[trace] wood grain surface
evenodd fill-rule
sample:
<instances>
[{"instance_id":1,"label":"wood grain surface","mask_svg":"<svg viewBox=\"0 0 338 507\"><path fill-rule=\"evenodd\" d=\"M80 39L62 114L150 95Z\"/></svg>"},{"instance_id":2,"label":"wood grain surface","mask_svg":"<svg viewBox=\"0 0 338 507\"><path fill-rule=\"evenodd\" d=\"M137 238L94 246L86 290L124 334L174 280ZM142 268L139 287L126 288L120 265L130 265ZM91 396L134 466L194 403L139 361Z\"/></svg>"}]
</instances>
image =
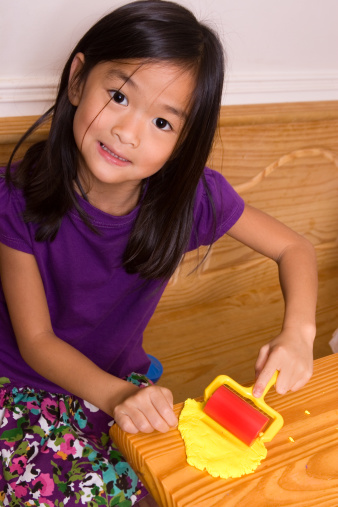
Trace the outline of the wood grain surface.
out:
<instances>
[{"instance_id":1,"label":"wood grain surface","mask_svg":"<svg viewBox=\"0 0 338 507\"><path fill-rule=\"evenodd\" d=\"M267 457L254 473L237 479L216 479L190 466L186 462L184 445L178 430L174 429L165 434L160 433L131 435L122 432L116 424L111 430L111 436L160 506L165 507L276 507L288 506L307 507L336 507L338 503L338 391L337 387L338 353L316 360L314 364L314 374L310 382L300 391L281 396L272 391L267 394L266 402L281 413L284 419L284 426L272 441L266 444L268 451ZM175 410L178 415L184 404L176 404Z\"/></svg>"}]
</instances>

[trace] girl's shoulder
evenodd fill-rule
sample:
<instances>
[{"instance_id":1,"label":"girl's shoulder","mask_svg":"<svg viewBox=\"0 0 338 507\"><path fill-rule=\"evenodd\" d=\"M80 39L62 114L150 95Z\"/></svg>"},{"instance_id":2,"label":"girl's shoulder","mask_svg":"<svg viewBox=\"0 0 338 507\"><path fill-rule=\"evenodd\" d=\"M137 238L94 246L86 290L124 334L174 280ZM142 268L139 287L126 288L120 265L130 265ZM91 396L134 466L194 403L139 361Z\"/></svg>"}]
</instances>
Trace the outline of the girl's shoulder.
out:
<instances>
[{"instance_id":1,"label":"girl's shoulder","mask_svg":"<svg viewBox=\"0 0 338 507\"><path fill-rule=\"evenodd\" d=\"M204 167L203 175L199 183L199 189L202 194L208 194L208 192L211 192L214 198L222 200L227 194L231 195L233 198L237 198L241 200L240 196L238 194L232 186L227 180L223 174L216 170L214 170L208 167Z\"/></svg>"},{"instance_id":2,"label":"girl's shoulder","mask_svg":"<svg viewBox=\"0 0 338 507\"><path fill-rule=\"evenodd\" d=\"M6 172L6 168L0 166L0 213L7 212L15 208L17 212L21 214L25 207L25 200L21 189L17 188L14 184L10 182L8 183L5 176ZM13 171L14 171L16 166L14 164Z\"/></svg>"},{"instance_id":3,"label":"girl's shoulder","mask_svg":"<svg viewBox=\"0 0 338 507\"><path fill-rule=\"evenodd\" d=\"M241 196L235 190L221 173L206 167L197 187L194 210L194 231L198 238L198 245L192 244L192 249L202 245L207 245L218 239L228 231L237 221L243 212L244 208L244 202Z\"/></svg>"},{"instance_id":4,"label":"girl's shoulder","mask_svg":"<svg viewBox=\"0 0 338 507\"><path fill-rule=\"evenodd\" d=\"M23 220L22 215L25 209L25 201L21 190L17 188L12 184L7 184L5 177L5 170L0 167L0 241L8 246L28 253L32 252L30 236L27 225Z\"/></svg>"},{"instance_id":5,"label":"girl's shoulder","mask_svg":"<svg viewBox=\"0 0 338 507\"><path fill-rule=\"evenodd\" d=\"M217 213L218 210L223 213L228 213L235 208L244 208L244 202L242 198L221 173L215 170L205 167L202 178L200 180L197 189L195 203L195 209L212 206Z\"/></svg>"}]
</instances>

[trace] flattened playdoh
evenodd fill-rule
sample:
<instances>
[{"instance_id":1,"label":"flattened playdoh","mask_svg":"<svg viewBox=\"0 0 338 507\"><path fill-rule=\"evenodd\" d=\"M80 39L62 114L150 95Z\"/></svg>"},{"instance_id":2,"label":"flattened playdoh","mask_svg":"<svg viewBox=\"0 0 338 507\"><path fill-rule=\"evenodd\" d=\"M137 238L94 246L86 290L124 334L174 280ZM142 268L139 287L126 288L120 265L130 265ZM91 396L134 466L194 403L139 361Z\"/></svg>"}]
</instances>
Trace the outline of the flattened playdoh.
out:
<instances>
[{"instance_id":1,"label":"flattened playdoh","mask_svg":"<svg viewBox=\"0 0 338 507\"><path fill-rule=\"evenodd\" d=\"M180 415L178 428L185 443L187 459L188 464L195 467L200 470L205 470L212 476L226 479L239 477L254 472L261 462L267 455L266 447L262 441L258 438L250 447L239 440L234 438L228 438L226 430L218 432L213 427L208 424L208 419L203 412L204 402L198 402L192 399L187 399Z\"/></svg>"},{"instance_id":2,"label":"flattened playdoh","mask_svg":"<svg viewBox=\"0 0 338 507\"><path fill-rule=\"evenodd\" d=\"M185 442L187 458L189 464L201 470L206 470L211 476L226 478L233 478L252 473L266 456L267 451L263 442L269 442L283 426L283 417L265 402L264 398L271 386L275 384L278 376L277 370L267 384L261 396L257 398L252 395L254 386L248 387L242 386L228 376L220 375L205 389L203 403L188 398L181 413L178 427ZM256 408L260 409L264 414L259 413ZM249 402L256 406L251 406Z\"/></svg>"}]
</instances>

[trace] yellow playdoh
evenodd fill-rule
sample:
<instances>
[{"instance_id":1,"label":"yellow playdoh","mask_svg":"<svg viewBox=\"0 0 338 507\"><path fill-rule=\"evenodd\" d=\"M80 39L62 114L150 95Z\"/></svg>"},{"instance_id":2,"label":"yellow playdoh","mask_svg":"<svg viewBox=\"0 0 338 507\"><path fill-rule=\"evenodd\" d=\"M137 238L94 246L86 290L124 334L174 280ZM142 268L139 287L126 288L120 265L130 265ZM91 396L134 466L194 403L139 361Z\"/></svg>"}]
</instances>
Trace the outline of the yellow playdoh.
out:
<instances>
[{"instance_id":1,"label":"yellow playdoh","mask_svg":"<svg viewBox=\"0 0 338 507\"><path fill-rule=\"evenodd\" d=\"M253 395L253 387L243 387L228 376L220 375L204 390L204 402L198 402L192 399L187 399L180 415L178 428L185 443L188 464L193 466L200 470L206 470L210 475L226 479L239 477L254 472L268 453L263 442L269 442L283 426L283 419L281 415L265 403L264 397L272 385L276 383L278 371L276 371L266 386L262 395L256 399ZM253 419L248 419L248 414L252 418L252 407L238 402L232 395L222 393L218 396L219 390L223 386L229 386L233 391L251 402L262 411L269 416L270 421L266 427L266 421L261 427L261 417L255 416L254 425L252 425ZM213 399L212 409L207 409ZM213 398L216 392L217 397ZM211 413L216 418L211 417ZM229 431L231 427L233 432Z\"/></svg>"},{"instance_id":2,"label":"yellow playdoh","mask_svg":"<svg viewBox=\"0 0 338 507\"><path fill-rule=\"evenodd\" d=\"M206 470L211 476L225 478L234 478L254 472L261 462L267 455L266 447L262 441L258 438L250 447L237 439L227 438L225 429L223 433L219 433L207 423L203 411L204 402L198 402L192 399L187 399L180 415L178 428L181 434L185 444L187 459L188 464L195 467L200 470Z\"/></svg>"}]
</instances>

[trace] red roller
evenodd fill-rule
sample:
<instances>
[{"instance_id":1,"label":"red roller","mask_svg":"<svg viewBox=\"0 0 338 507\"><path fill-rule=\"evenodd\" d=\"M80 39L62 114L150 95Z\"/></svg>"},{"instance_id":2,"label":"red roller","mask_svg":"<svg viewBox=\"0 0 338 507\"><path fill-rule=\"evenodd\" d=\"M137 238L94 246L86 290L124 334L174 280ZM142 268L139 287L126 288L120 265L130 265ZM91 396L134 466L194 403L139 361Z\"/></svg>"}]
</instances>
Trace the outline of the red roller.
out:
<instances>
[{"instance_id":1,"label":"red roller","mask_svg":"<svg viewBox=\"0 0 338 507\"><path fill-rule=\"evenodd\" d=\"M204 408L205 413L246 444L250 446L253 442L264 429L268 422L269 418L240 397L225 386L221 384L215 391L208 400Z\"/></svg>"}]
</instances>

